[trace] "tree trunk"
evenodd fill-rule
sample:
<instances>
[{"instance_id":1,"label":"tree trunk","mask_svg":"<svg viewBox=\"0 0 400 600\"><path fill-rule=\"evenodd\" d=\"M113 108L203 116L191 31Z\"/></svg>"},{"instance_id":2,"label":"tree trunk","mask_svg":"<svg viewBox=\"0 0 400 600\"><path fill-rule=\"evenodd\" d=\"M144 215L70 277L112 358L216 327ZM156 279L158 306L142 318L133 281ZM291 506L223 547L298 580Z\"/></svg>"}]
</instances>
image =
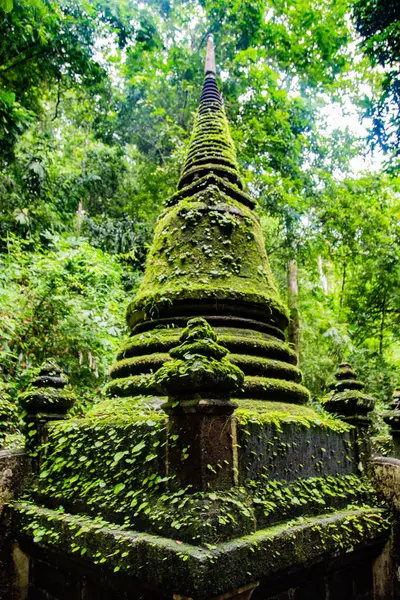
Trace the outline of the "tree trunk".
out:
<instances>
[{"instance_id":1,"label":"tree trunk","mask_svg":"<svg viewBox=\"0 0 400 600\"><path fill-rule=\"evenodd\" d=\"M87 152L89 140L90 122L88 121L86 125L86 129L84 147L84 152L82 160L81 168L82 172L82 177L84 177L86 173ZM76 214L75 224L78 234L80 234L85 212L83 202L83 198L81 198L78 204L78 208Z\"/></svg>"},{"instance_id":2,"label":"tree trunk","mask_svg":"<svg viewBox=\"0 0 400 600\"><path fill-rule=\"evenodd\" d=\"M342 310L344 297L344 293L346 281L346 264L344 261L343 266L342 285L341 284L340 300L339 319L340 321L342 314Z\"/></svg>"},{"instance_id":3,"label":"tree trunk","mask_svg":"<svg viewBox=\"0 0 400 600\"><path fill-rule=\"evenodd\" d=\"M290 313L288 335L289 343L291 344L297 355L297 361L299 365L300 330L299 314L298 299L298 269L296 259L288 260L288 270L287 274L288 280L288 304Z\"/></svg>"},{"instance_id":4,"label":"tree trunk","mask_svg":"<svg viewBox=\"0 0 400 600\"><path fill-rule=\"evenodd\" d=\"M386 308L386 299L387 295L385 292L382 309L380 328L379 341L379 353L381 357L383 354L384 331L385 326Z\"/></svg>"},{"instance_id":5,"label":"tree trunk","mask_svg":"<svg viewBox=\"0 0 400 600\"><path fill-rule=\"evenodd\" d=\"M324 272L323 264L323 260L321 256L319 254L318 259L318 270L320 278L321 285L325 295L328 295L329 290L327 277L326 276Z\"/></svg>"}]
</instances>

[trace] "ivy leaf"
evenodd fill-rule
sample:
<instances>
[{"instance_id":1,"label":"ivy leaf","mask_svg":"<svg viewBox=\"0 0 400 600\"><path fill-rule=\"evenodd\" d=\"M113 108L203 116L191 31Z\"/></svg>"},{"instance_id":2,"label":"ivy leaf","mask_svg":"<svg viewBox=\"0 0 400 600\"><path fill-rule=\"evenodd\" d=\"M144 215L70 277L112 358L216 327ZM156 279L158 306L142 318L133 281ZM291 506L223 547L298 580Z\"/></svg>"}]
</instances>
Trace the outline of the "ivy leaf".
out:
<instances>
[{"instance_id":1,"label":"ivy leaf","mask_svg":"<svg viewBox=\"0 0 400 600\"><path fill-rule=\"evenodd\" d=\"M114 459L113 459L115 464L116 464L129 452L125 451L121 451L119 452L118 452L114 455Z\"/></svg>"},{"instance_id":2,"label":"ivy leaf","mask_svg":"<svg viewBox=\"0 0 400 600\"><path fill-rule=\"evenodd\" d=\"M132 453L136 453L143 449L145 447L145 443L143 441L141 442L135 446L134 447L132 450Z\"/></svg>"},{"instance_id":3,"label":"ivy leaf","mask_svg":"<svg viewBox=\"0 0 400 600\"><path fill-rule=\"evenodd\" d=\"M117 494L119 493L126 487L124 483L118 483L114 488L114 493Z\"/></svg>"},{"instance_id":4,"label":"ivy leaf","mask_svg":"<svg viewBox=\"0 0 400 600\"><path fill-rule=\"evenodd\" d=\"M5 13L11 12L11 11L13 8L13 0L0 0L0 8L2 8Z\"/></svg>"}]
</instances>

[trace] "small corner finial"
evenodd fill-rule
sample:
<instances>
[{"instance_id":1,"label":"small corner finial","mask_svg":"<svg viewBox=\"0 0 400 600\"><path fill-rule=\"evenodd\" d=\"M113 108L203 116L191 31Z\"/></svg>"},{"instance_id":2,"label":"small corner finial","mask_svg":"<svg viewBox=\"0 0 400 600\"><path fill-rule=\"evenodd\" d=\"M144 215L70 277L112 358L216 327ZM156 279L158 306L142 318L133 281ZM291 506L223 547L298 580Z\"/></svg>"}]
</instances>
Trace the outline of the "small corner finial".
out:
<instances>
[{"instance_id":1,"label":"small corner finial","mask_svg":"<svg viewBox=\"0 0 400 600\"><path fill-rule=\"evenodd\" d=\"M207 41L207 45L205 65L205 75L216 75L215 54L214 52L213 35L209 33Z\"/></svg>"}]
</instances>

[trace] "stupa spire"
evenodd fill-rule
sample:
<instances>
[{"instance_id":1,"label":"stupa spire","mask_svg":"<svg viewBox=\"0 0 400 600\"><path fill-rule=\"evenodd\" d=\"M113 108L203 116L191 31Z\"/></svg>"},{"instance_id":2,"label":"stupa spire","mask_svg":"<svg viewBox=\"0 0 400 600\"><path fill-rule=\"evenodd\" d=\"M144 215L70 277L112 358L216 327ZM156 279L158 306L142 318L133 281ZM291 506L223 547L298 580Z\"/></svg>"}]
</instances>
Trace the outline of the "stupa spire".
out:
<instances>
[{"instance_id":1,"label":"stupa spire","mask_svg":"<svg viewBox=\"0 0 400 600\"><path fill-rule=\"evenodd\" d=\"M212 34L209 34L207 42L206 56L205 65L205 76L216 77L216 71L215 54L214 49L213 38Z\"/></svg>"},{"instance_id":2,"label":"stupa spire","mask_svg":"<svg viewBox=\"0 0 400 600\"><path fill-rule=\"evenodd\" d=\"M178 190L182 189L194 182L212 173L242 190L243 186L240 178L235 149L230 133L221 95L219 91L216 78L215 54L212 36L208 37L205 65L205 76L198 109L196 114L190 143L178 186ZM245 199L244 204L250 204Z\"/></svg>"}]
</instances>

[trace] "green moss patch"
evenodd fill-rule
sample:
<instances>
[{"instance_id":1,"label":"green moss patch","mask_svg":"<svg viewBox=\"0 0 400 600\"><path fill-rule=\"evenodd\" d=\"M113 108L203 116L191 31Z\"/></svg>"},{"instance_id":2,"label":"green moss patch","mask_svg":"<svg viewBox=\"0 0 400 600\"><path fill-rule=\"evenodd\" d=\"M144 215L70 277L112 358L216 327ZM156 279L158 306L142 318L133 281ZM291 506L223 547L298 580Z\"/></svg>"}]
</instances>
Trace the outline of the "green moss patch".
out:
<instances>
[{"instance_id":1,"label":"green moss patch","mask_svg":"<svg viewBox=\"0 0 400 600\"><path fill-rule=\"evenodd\" d=\"M144 279L134 303L128 310L128 322L132 311L143 311L150 317L177 300L200 299L235 299L263 305L266 312L270 311L272 322L275 314L286 319L286 310L279 299L267 258L262 232L258 220L250 210L225 195L214 185L189 200L182 200L178 205L171 208L160 218L156 227L153 245L148 258Z\"/></svg>"},{"instance_id":2,"label":"green moss patch","mask_svg":"<svg viewBox=\"0 0 400 600\"><path fill-rule=\"evenodd\" d=\"M246 376L244 382L242 395L248 398L261 398L269 401L294 403L299 404L306 404L310 399L310 393L305 387L295 382L282 379L269 378L256 376Z\"/></svg>"},{"instance_id":3,"label":"green moss patch","mask_svg":"<svg viewBox=\"0 0 400 600\"><path fill-rule=\"evenodd\" d=\"M239 175L235 149L230 133L223 105L215 105L212 110L205 110L201 108L196 115L188 151L178 187L181 188L192 182L194 173L199 170L208 173L214 171L242 187Z\"/></svg>"},{"instance_id":4,"label":"green moss patch","mask_svg":"<svg viewBox=\"0 0 400 600\"><path fill-rule=\"evenodd\" d=\"M165 203L166 206L171 206L178 203L183 199L196 194L196 193L205 189L210 185L217 185L218 188L233 199L251 208L255 208L257 204L256 201L246 194L236 185L219 176L214 173L207 173L194 181L194 182L178 191L170 198Z\"/></svg>"},{"instance_id":5,"label":"green moss patch","mask_svg":"<svg viewBox=\"0 0 400 600\"><path fill-rule=\"evenodd\" d=\"M312 408L285 403L245 400L240 402L240 407L236 410L235 415L241 425L245 425L250 422L256 423L260 425L274 425L279 431L283 424L293 423L304 428L314 428L319 430L323 429L332 431L338 433L345 433L354 429L351 425L339 420L326 413L323 414L315 412Z\"/></svg>"},{"instance_id":6,"label":"green moss patch","mask_svg":"<svg viewBox=\"0 0 400 600\"><path fill-rule=\"evenodd\" d=\"M300 370L295 366L282 361L249 355L241 354L230 354L229 359L231 362L239 367L248 375L257 375L266 377L277 378L299 382L301 381L302 377Z\"/></svg>"}]
</instances>

